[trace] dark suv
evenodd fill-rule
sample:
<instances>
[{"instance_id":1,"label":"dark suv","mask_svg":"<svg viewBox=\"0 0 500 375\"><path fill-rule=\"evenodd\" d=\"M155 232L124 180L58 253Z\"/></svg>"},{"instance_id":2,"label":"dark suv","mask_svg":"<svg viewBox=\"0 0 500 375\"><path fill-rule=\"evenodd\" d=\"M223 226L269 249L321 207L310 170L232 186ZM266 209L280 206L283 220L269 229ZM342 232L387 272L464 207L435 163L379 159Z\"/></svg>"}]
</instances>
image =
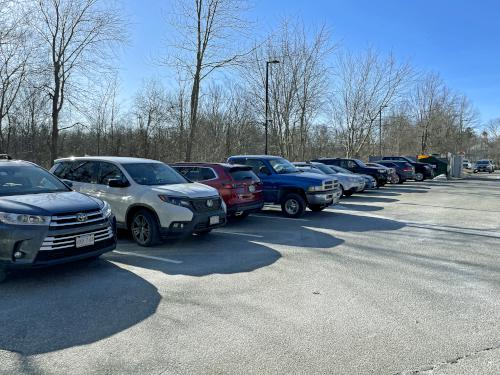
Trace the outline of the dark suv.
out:
<instances>
[{"instance_id":1,"label":"dark suv","mask_svg":"<svg viewBox=\"0 0 500 375\"><path fill-rule=\"evenodd\" d=\"M403 161L408 163L415 168L415 181L422 181L426 179L430 179L434 178L434 172L433 167L429 164L425 163L417 162L407 157L401 156L384 156L381 160L388 161Z\"/></svg>"},{"instance_id":2,"label":"dark suv","mask_svg":"<svg viewBox=\"0 0 500 375\"><path fill-rule=\"evenodd\" d=\"M333 165L341 167L350 171L357 174L362 174L369 175L375 178L377 182L377 187L383 186L390 181L390 177L387 169L383 168L369 167L362 161L358 159L344 158L322 158L320 159L311 160L314 162L320 162L327 165Z\"/></svg>"},{"instance_id":3,"label":"dark suv","mask_svg":"<svg viewBox=\"0 0 500 375\"><path fill-rule=\"evenodd\" d=\"M71 190L67 185L44 169L30 162L9 160L0 160L0 280L4 278L8 269L39 267L99 256L114 249L116 245L116 222L109 205L101 200Z\"/></svg>"},{"instance_id":4,"label":"dark suv","mask_svg":"<svg viewBox=\"0 0 500 375\"><path fill-rule=\"evenodd\" d=\"M223 163L176 163L171 166L189 180L202 183L216 188L226 204L228 216L243 218L247 216L252 212L262 209L264 201L261 182L250 166L240 165L234 165Z\"/></svg>"},{"instance_id":5,"label":"dark suv","mask_svg":"<svg viewBox=\"0 0 500 375\"><path fill-rule=\"evenodd\" d=\"M399 178L399 183L401 184L408 180L415 180L415 170L413 166L407 162L403 161L399 161L393 160L395 161L380 160L375 162L377 163L390 168L395 168L397 174Z\"/></svg>"}]
</instances>

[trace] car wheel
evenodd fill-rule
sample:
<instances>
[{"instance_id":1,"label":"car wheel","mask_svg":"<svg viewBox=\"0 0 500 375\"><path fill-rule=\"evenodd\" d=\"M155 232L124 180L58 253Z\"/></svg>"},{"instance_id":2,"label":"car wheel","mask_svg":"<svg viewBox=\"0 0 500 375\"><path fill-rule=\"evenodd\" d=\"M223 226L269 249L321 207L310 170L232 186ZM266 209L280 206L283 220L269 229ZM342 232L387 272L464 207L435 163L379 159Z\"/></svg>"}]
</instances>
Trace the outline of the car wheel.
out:
<instances>
[{"instance_id":1,"label":"car wheel","mask_svg":"<svg viewBox=\"0 0 500 375\"><path fill-rule=\"evenodd\" d=\"M207 230L203 230L195 232L196 235L201 236L205 236L209 234L212 230L213 229L205 229Z\"/></svg>"},{"instance_id":2,"label":"car wheel","mask_svg":"<svg viewBox=\"0 0 500 375\"><path fill-rule=\"evenodd\" d=\"M399 184L401 179L400 179L399 175L395 175L392 181L393 184Z\"/></svg>"},{"instance_id":3,"label":"car wheel","mask_svg":"<svg viewBox=\"0 0 500 375\"><path fill-rule=\"evenodd\" d=\"M160 236L159 235L159 228L157 220L152 213L146 210L139 210L134 216L131 222L130 229L134 240L138 245L146 247L153 246L159 243Z\"/></svg>"},{"instance_id":4,"label":"car wheel","mask_svg":"<svg viewBox=\"0 0 500 375\"><path fill-rule=\"evenodd\" d=\"M344 191L344 195L347 197L349 197L353 195L355 193L352 191Z\"/></svg>"},{"instance_id":5,"label":"car wheel","mask_svg":"<svg viewBox=\"0 0 500 375\"><path fill-rule=\"evenodd\" d=\"M406 181L404 179L398 176L399 178L398 184L402 184Z\"/></svg>"},{"instance_id":6,"label":"car wheel","mask_svg":"<svg viewBox=\"0 0 500 375\"><path fill-rule=\"evenodd\" d=\"M281 205L283 214L287 217L293 218L297 218L303 215L306 206L303 198L299 194L291 193L286 195Z\"/></svg>"},{"instance_id":7,"label":"car wheel","mask_svg":"<svg viewBox=\"0 0 500 375\"><path fill-rule=\"evenodd\" d=\"M310 205L308 206L311 211L315 212L319 212L325 209L328 206L322 205Z\"/></svg>"},{"instance_id":8,"label":"car wheel","mask_svg":"<svg viewBox=\"0 0 500 375\"><path fill-rule=\"evenodd\" d=\"M419 181L423 181L424 179L424 175L421 173L415 173L415 180L421 182Z\"/></svg>"}]
</instances>

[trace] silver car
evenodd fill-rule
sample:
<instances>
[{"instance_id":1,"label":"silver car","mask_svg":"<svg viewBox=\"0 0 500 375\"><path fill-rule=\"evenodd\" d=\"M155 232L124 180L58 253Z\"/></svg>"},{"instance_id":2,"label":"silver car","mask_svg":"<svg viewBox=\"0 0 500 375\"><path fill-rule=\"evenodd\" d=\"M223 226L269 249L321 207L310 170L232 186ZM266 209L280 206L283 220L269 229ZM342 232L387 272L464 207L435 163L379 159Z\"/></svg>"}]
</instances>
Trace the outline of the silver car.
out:
<instances>
[{"instance_id":1,"label":"silver car","mask_svg":"<svg viewBox=\"0 0 500 375\"><path fill-rule=\"evenodd\" d=\"M319 173L329 175L334 175L338 180L342 191L342 195L346 196L350 196L357 192L362 192L365 188L365 179L351 173L347 174L338 172L333 169L329 166L322 163L316 162L295 162L293 164L303 171L307 171L315 173Z\"/></svg>"},{"instance_id":2,"label":"silver car","mask_svg":"<svg viewBox=\"0 0 500 375\"><path fill-rule=\"evenodd\" d=\"M226 221L226 207L217 190L204 184L190 182L172 168L159 161L137 158L109 157L78 157L57 160L50 171L60 178L71 181L73 188L78 191L101 199L109 203L116 217L118 227L128 229L137 243L142 246L152 246L165 238L208 233L214 228L224 225Z\"/></svg>"}]
</instances>

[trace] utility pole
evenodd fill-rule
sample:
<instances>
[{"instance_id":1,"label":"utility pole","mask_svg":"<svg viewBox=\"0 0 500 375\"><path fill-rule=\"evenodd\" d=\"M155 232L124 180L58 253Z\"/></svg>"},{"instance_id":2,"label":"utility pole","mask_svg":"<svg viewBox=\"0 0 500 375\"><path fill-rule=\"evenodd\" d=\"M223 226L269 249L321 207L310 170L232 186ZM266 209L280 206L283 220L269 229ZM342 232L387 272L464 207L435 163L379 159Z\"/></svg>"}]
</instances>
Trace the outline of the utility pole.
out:
<instances>
[{"instance_id":1,"label":"utility pole","mask_svg":"<svg viewBox=\"0 0 500 375\"><path fill-rule=\"evenodd\" d=\"M268 117L269 107L269 65L272 64L277 64L280 62L277 60L271 60L266 62L266 71L265 92L265 155L269 154L268 153L268 129L269 121Z\"/></svg>"}]
</instances>

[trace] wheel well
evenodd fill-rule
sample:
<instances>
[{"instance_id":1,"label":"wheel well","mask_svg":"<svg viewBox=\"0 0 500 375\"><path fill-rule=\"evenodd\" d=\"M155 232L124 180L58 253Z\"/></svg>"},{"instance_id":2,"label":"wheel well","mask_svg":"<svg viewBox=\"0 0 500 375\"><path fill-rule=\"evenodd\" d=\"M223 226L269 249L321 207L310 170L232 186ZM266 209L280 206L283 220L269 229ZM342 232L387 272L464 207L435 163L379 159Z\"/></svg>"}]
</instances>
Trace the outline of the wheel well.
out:
<instances>
[{"instance_id":1,"label":"wheel well","mask_svg":"<svg viewBox=\"0 0 500 375\"><path fill-rule=\"evenodd\" d=\"M151 208L147 206L137 205L129 208L126 215L126 223L127 229L130 229L130 225L133 217L134 217L135 213L141 210L145 210L149 212L154 216L158 223L158 225L160 224L159 219L155 211Z\"/></svg>"},{"instance_id":2,"label":"wheel well","mask_svg":"<svg viewBox=\"0 0 500 375\"><path fill-rule=\"evenodd\" d=\"M307 198L305 193L303 189L291 187L289 188L283 188L280 192L280 202L282 203L286 195L290 193L294 193L300 195L305 201L307 204Z\"/></svg>"}]
</instances>

